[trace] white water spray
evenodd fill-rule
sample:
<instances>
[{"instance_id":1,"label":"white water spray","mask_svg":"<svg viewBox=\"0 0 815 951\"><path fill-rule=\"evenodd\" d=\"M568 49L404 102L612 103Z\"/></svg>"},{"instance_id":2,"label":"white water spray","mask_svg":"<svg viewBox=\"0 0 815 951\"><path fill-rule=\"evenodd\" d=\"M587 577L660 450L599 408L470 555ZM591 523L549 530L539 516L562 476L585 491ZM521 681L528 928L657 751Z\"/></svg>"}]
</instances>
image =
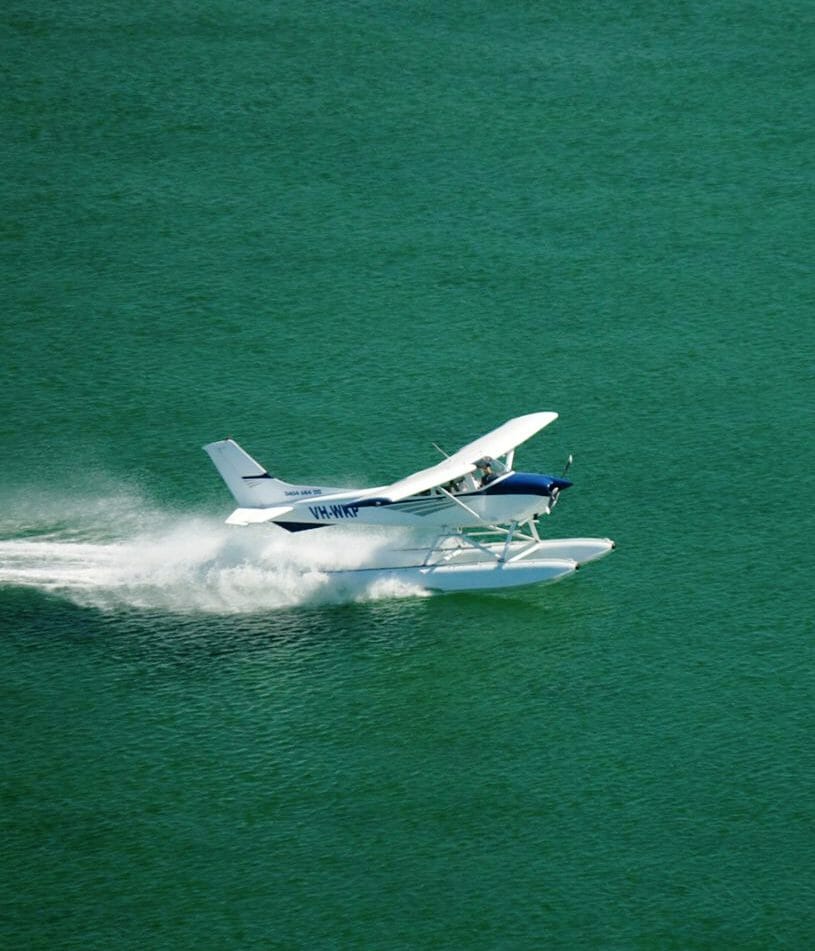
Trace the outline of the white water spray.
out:
<instances>
[{"instance_id":1,"label":"white water spray","mask_svg":"<svg viewBox=\"0 0 815 951\"><path fill-rule=\"evenodd\" d=\"M15 506L13 518L6 517L0 527L0 585L32 587L67 598L80 605L109 610L126 607L176 612L247 613L294 606L426 594L423 590L390 579L377 581L375 573L334 574L338 572L388 565L393 538L338 527L291 535L273 526L234 528L214 519L163 513L133 497L121 496L84 503L76 500L50 501L46 509L31 502Z\"/></svg>"}]
</instances>

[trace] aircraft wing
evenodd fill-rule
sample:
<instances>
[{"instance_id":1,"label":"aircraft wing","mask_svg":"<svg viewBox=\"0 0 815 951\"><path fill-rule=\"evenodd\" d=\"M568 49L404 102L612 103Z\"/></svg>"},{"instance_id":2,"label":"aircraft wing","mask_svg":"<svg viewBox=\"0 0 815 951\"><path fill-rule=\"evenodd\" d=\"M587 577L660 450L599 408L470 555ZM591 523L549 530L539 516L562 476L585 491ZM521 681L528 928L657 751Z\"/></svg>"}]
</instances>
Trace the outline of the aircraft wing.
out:
<instances>
[{"instance_id":1,"label":"aircraft wing","mask_svg":"<svg viewBox=\"0 0 815 951\"><path fill-rule=\"evenodd\" d=\"M392 501L397 501L462 477L476 469L476 462L486 456L495 457L505 454L557 419L558 414L553 412L539 412L518 417L508 421L489 433L468 444L438 464L415 473L393 484L373 490L370 494Z\"/></svg>"}]
</instances>

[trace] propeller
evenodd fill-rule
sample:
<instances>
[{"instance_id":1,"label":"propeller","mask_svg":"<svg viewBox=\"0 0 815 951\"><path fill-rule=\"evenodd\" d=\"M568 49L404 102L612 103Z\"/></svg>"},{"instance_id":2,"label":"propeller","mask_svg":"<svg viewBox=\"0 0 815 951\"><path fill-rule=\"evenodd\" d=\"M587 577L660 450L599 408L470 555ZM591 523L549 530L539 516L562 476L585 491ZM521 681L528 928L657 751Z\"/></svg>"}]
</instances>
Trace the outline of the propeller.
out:
<instances>
[{"instance_id":1,"label":"propeller","mask_svg":"<svg viewBox=\"0 0 815 951\"><path fill-rule=\"evenodd\" d=\"M546 511L547 514L551 514L558 501L561 490L559 486L555 486L550 490L549 497L550 499ZM570 452L561 474L561 478L564 478L572 464L573 460L573 456Z\"/></svg>"}]
</instances>

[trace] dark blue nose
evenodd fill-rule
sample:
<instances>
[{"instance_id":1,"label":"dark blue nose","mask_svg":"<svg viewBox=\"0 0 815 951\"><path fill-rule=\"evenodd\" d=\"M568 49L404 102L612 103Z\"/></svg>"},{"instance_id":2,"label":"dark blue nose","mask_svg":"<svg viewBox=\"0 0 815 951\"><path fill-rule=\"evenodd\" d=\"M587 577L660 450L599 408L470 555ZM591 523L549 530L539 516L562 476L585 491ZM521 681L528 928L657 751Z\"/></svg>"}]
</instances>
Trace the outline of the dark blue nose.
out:
<instances>
[{"instance_id":1,"label":"dark blue nose","mask_svg":"<svg viewBox=\"0 0 815 951\"><path fill-rule=\"evenodd\" d=\"M572 482L563 478L545 475L540 477L542 481L546 483L547 489L546 495L552 496L552 490L561 491L572 486Z\"/></svg>"},{"instance_id":2,"label":"dark blue nose","mask_svg":"<svg viewBox=\"0 0 815 951\"><path fill-rule=\"evenodd\" d=\"M549 480L550 484L550 494L552 489L564 490L572 486L573 484L570 480L559 477L546 476L545 478Z\"/></svg>"},{"instance_id":3,"label":"dark blue nose","mask_svg":"<svg viewBox=\"0 0 815 951\"><path fill-rule=\"evenodd\" d=\"M486 489L486 494L512 494L535 495L550 497L554 489L560 491L573 485L569 480L549 475L516 472L504 479L499 480L495 485L489 485Z\"/></svg>"}]
</instances>

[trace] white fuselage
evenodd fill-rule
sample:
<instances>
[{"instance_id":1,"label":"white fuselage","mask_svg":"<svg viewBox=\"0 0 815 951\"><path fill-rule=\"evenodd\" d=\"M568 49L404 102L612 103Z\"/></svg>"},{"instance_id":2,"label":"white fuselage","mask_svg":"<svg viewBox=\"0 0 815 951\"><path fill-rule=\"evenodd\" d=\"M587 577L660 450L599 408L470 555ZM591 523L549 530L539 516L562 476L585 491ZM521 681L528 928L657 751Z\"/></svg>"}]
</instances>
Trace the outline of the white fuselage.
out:
<instances>
[{"instance_id":1,"label":"white fuselage","mask_svg":"<svg viewBox=\"0 0 815 951\"><path fill-rule=\"evenodd\" d=\"M327 489L324 496L317 487L308 487L306 497L288 500L290 510L271 520L283 527L295 529L345 523L384 526L403 526L457 529L487 525L526 521L548 510L553 487L560 488L569 484L549 476L509 472L487 485L456 493L436 489L397 501L374 497L360 498L360 491L339 492Z\"/></svg>"}]
</instances>

